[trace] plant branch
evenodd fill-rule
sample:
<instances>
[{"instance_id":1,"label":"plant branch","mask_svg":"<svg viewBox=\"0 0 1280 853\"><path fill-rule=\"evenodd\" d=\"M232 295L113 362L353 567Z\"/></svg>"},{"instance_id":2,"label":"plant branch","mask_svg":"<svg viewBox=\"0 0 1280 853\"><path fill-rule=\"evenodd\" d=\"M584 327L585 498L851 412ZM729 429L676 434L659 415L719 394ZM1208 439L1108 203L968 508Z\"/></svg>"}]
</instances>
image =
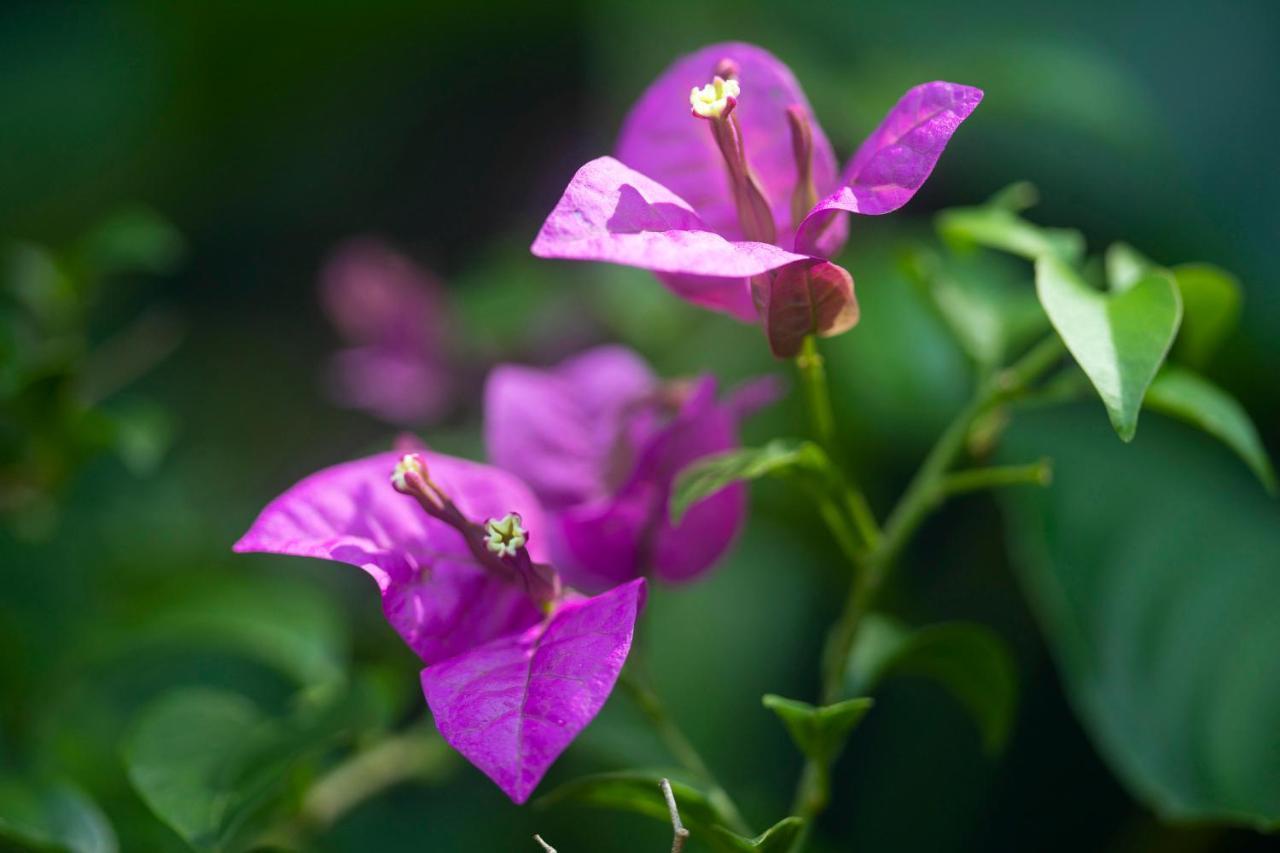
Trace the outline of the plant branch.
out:
<instances>
[{"instance_id":1,"label":"plant branch","mask_svg":"<svg viewBox=\"0 0 1280 853\"><path fill-rule=\"evenodd\" d=\"M545 853L558 853L555 849L542 838L539 834L535 834L532 839L539 844Z\"/></svg>"},{"instance_id":2,"label":"plant branch","mask_svg":"<svg viewBox=\"0 0 1280 853\"><path fill-rule=\"evenodd\" d=\"M708 801L728 828L745 835L752 834L735 802L718 781L700 754L672 717L647 678L634 661L622 671L619 683L628 691L675 759L707 788Z\"/></svg>"},{"instance_id":3,"label":"plant branch","mask_svg":"<svg viewBox=\"0 0 1280 853\"><path fill-rule=\"evenodd\" d=\"M672 853L681 853L690 834L689 830L683 826L676 801L669 780L663 777L660 781L660 787L667 805L673 829Z\"/></svg>"}]
</instances>

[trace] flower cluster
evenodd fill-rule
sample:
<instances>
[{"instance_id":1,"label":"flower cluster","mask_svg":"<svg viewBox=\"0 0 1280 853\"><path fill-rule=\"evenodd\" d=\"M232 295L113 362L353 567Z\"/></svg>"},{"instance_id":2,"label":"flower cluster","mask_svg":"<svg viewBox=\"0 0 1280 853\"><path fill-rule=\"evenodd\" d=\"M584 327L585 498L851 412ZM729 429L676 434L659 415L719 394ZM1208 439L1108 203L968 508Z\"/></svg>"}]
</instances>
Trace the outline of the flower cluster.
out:
<instances>
[{"instance_id":1,"label":"flower cluster","mask_svg":"<svg viewBox=\"0 0 1280 853\"><path fill-rule=\"evenodd\" d=\"M953 132L981 101L981 90L946 82L925 83L908 91L839 172L832 148L791 71L770 53L752 45L729 43L709 46L677 61L652 84L627 115L614 156L591 160L577 172L531 247L541 257L613 262L650 270L669 288L689 302L751 322L761 322L776 356L795 356L805 335L838 335L858 322L858 309L849 272L828 260L842 249L849 228L841 213L885 214L906 204L929 176Z\"/></svg>"}]
</instances>

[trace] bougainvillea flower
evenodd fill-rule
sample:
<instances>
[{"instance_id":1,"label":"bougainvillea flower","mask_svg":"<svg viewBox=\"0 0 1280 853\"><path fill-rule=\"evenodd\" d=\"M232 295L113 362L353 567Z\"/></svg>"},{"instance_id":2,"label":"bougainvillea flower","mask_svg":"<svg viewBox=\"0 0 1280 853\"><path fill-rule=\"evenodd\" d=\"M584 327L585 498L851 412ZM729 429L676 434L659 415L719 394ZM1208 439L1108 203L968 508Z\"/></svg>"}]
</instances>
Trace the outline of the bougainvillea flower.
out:
<instances>
[{"instance_id":1,"label":"bougainvillea flower","mask_svg":"<svg viewBox=\"0 0 1280 853\"><path fill-rule=\"evenodd\" d=\"M414 454L386 453L329 468L304 479L268 505L233 549L314 557L348 563L366 570L379 587L387 620L426 664L420 678L426 699L442 736L519 804L526 800L550 765L603 706L629 653L636 618L644 602L644 580L625 583L589 599L565 587L547 563L544 511L528 488L507 472L425 451Z\"/></svg>"},{"instance_id":2,"label":"bougainvillea flower","mask_svg":"<svg viewBox=\"0 0 1280 853\"><path fill-rule=\"evenodd\" d=\"M321 271L320 298L327 315L350 347L335 354L330 367L330 384L334 399L342 405L363 410L394 424L426 423L443 415L453 399L452 373L446 349L448 314L443 290L434 278L382 242L368 237L352 239L336 248Z\"/></svg>"},{"instance_id":3,"label":"bougainvillea flower","mask_svg":"<svg viewBox=\"0 0 1280 853\"><path fill-rule=\"evenodd\" d=\"M676 293L692 303L763 325L775 355L794 356L806 334L833 335L851 328L859 317L849 272L827 260L842 248L849 224L840 213L879 215L896 210L909 200L929 176L954 131L983 98L980 89L944 82L929 82L908 90L840 172L831 146L790 70L767 51L745 43L711 45L677 61L642 95L625 120L615 156L591 160L578 171L533 243L533 253L542 257L613 262L648 269Z\"/></svg>"},{"instance_id":4,"label":"bougainvillea flower","mask_svg":"<svg viewBox=\"0 0 1280 853\"><path fill-rule=\"evenodd\" d=\"M546 506L554 561L574 584L593 590L652 572L662 580L679 581L693 578L711 566L728 549L745 519L746 493L740 484L731 485L694 505L677 526L670 521L668 507L674 476L697 458L738 447L738 423L745 415L778 395L772 379L749 384L723 401L717 400L715 380L709 376L690 381L662 382L639 356L623 347L607 346L590 350L547 370L506 364L492 370L485 390L485 433L490 460L526 481Z\"/></svg>"}]
</instances>

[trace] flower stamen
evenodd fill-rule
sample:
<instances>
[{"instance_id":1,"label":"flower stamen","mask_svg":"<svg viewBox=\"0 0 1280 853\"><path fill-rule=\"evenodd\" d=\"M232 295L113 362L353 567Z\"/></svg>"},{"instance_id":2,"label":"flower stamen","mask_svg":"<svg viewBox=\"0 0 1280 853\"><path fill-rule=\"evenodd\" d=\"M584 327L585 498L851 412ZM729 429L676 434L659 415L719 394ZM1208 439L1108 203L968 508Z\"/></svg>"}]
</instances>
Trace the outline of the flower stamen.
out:
<instances>
[{"instance_id":1,"label":"flower stamen","mask_svg":"<svg viewBox=\"0 0 1280 853\"><path fill-rule=\"evenodd\" d=\"M521 517L515 513L510 513L500 519L490 519L485 523L486 547L492 553L502 556L514 557L520 548L524 547L527 541L527 532L523 526Z\"/></svg>"},{"instance_id":2,"label":"flower stamen","mask_svg":"<svg viewBox=\"0 0 1280 853\"><path fill-rule=\"evenodd\" d=\"M690 94L691 113L694 117L706 119L723 119L735 108L740 92L740 85L736 79L725 79L718 75L713 78L712 82L702 87L693 87Z\"/></svg>"}]
</instances>

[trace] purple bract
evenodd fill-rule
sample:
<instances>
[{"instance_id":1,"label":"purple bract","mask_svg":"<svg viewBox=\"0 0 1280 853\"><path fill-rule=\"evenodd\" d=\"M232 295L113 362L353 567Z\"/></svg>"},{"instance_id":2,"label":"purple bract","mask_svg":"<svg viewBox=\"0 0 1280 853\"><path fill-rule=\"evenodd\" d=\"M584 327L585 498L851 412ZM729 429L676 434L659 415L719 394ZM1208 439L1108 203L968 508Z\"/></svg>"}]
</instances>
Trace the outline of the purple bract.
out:
<instances>
[{"instance_id":1,"label":"purple bract","mask_svg":"<svg viewBox=\"0 0 1280 853\"><path fill-rule=\"evenodd\" d=\"M908 201L928 177L954 131L983 98L980 89L944 82L925 83L907 92L839 173L833 151L791 70L765 50L745 43L712 45L677 61L643 94L626 119L615 155L588 162L578 171L533 243L532 252L540 257L606 261L652 270L662 282L687 301L749 321L761 320L776 356L795 356L806 334L833 335L851 328L859 318L850 275L828 260L842 248L849 228L841 212L877 215L894 211Z\"/></svg>"},{"instance_id":2,"label":"purple bract","mask_svg":"<svg viewBox=\"0 0 1280 853\"><path fill-rule=\"evenodd\" d=\"M661 382L638 355L620 346L596 348L546 370L507 364L492 371L485 392L485 430L490 460L521 477L535 491L548 511L554 562L576 586L597 590L652 572L667 581L689 580L709 568L728 548L743 524L747 497L741 484L732 485L694 505L678 526L669 521L668 506L674 476L698 458L738 447L738 424L742 417L777 396L771 379L749 384L723 401L717 399L715 380L709 376L689 381Z\"/></svg>"},{"instance_id":3,"label":"purple bract","mask_svg":"<svg viewBox=\"0 0 1280 853\"><path fill-rule=\"evenodd\" d=\"M644 580L623 584L591 599L564 588L546 562L544 511L531 491L514 476L487 466L424 451L412 454L386 453L326 469L304 479L268 505L233 550L317 557L362 567L378 584L387 620L426 664L421 681L437 725L445 739L497 783L517 804L525 801L553 761L598 712L611 691L630 649L635 620L644 600Z\"/></svg>"}]
</instances>

